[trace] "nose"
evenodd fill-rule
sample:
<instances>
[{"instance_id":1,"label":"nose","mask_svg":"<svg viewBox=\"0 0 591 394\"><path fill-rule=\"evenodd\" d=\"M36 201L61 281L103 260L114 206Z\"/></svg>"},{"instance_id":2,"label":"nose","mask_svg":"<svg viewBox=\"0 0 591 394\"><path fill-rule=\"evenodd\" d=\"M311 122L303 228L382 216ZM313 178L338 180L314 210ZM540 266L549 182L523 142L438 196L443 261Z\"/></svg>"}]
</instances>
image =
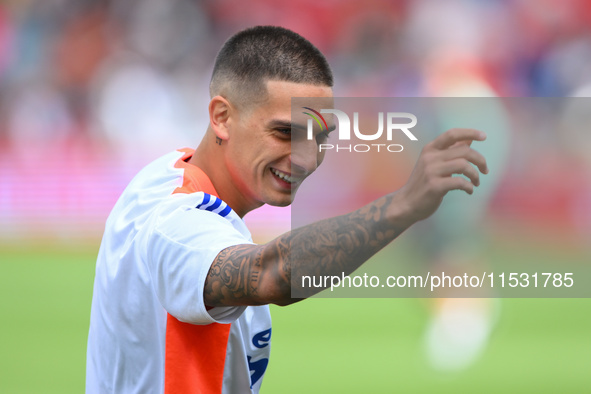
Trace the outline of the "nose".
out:
<instances>
[{"instance_id":1,"label":"nose","mask_svg":"<svg viewBox=\"0 0 591 394\"><path fill-rule=\"evenodd\" d=\"M291 152L291 159L292 173L296 175L308 175L316 170L320 163L321 157L319 153L318 146L315 140L300 139L297 141L292 141Z\"/></svg>"}]
</instances>

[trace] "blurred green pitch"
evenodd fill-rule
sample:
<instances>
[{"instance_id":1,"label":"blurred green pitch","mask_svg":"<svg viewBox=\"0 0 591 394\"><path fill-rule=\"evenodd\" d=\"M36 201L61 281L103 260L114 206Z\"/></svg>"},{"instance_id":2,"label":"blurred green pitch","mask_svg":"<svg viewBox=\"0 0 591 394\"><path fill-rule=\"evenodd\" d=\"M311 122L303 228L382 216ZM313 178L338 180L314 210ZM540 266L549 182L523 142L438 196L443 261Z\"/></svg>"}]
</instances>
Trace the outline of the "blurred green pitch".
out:
<instances>
[{"instance_id":1,"label":"blurred green pitch","mask_svg":"<svg viewBox=\"0 0 591 394\"><path fill-rule=\"evenodd\" d=\"M423 357L421 340L427 319L426 302L420 299L313 299L286 308L272 307L273 323L273 344L271 360L261 393L307 393L474 392L491 392L574 393L591 392L591 300L502 299L502 313L488 348L482 358L466 371L449 374L430 370ZM0 393L83 393L84 385L86 341L97 247L71 249L33 245L0 249L0 288L2 324L0 330Z\"/></svg>"}]
</instances>

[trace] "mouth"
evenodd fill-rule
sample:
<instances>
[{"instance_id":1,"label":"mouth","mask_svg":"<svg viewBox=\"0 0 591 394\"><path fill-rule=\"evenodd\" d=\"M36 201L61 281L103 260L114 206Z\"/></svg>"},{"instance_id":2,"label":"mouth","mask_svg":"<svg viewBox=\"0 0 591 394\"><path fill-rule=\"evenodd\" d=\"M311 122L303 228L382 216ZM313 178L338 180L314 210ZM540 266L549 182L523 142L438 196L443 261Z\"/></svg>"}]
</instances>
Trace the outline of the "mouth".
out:
<instances>
[{"instance_id":1,"label":"mouth","mask_svg":"<svg viewBox=\"0 0 591 394\"><path fill-rule=\"evenodd\" d=\"M288 183L290 185L297 184L300 180L300 178L296 177L284 172L278 170L274 168L271 168L270 171L278 178L284 182Z\"/></svg>"}]
</instances>

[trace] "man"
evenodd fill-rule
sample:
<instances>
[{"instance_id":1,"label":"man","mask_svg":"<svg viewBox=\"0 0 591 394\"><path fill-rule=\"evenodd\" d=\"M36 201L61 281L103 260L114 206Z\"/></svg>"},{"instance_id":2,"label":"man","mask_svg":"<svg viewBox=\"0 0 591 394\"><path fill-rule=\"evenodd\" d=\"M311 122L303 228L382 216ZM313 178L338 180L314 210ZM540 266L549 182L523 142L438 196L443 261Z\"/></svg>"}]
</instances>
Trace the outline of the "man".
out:
<instances>
[{"instance_id":1,"label":"man","mask_svg":"<svg viewBox=\"0 0 591 394\"><path fill-rule=\"evenodd\" d=\"M315 130L314 140L301 142L304 148L292 151L292 133L304 126L291 121L291 97L313 97L331 101L332 73L323 55L308 41L287 29L266 26L247 29L229 39L218 54L210 87L209 126L203 140L194 152L187 149L171 153L150 164L133 179L109 215L97 263L87 357L87 392L243 393L258 392L268 362L271 336L271 323L267 304L287 305L298 300L291 298L291 280L306 275L349 274L412 224L434 213L448 190L461 189L471 194L479 182L478 170L487 173L485 158L469 147L470 141L485 139L480 131L464 129L450 130L425 147L406 186L354 212L297 229L263 245L254 245L241 217L264 204L288 206L298 187L323 161L317 146L326 139L328 130ZM451 177L460 173L467 177Z\"/></svg>"}]
</instances>

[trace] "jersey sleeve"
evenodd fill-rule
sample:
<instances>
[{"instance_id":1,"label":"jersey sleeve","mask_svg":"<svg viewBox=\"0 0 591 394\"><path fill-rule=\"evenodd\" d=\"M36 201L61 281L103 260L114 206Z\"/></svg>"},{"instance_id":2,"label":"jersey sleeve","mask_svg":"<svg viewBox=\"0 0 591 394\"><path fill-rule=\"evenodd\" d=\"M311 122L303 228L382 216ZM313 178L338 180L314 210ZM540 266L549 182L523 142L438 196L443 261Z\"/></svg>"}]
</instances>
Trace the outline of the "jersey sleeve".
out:
<instances>
[{"instance_id":1,"label":"jersey sleeve","mask_svg":"<svg viewBox=\"0 0 591 394\"><path fill-rule=\"evenodd\" d=\"M177 208L169 214L157 217L147 238L147 266L155 292L165 310L180 321L195 324L230 323L238 318L244 310L245 306L227 307L218 307L207 310L203 299L204 286L210 267L219 252L228 247L241 244L253 244L250 240L233 226L231 222L215 213L186 206Z\"/></svg>"}]
</instances>

